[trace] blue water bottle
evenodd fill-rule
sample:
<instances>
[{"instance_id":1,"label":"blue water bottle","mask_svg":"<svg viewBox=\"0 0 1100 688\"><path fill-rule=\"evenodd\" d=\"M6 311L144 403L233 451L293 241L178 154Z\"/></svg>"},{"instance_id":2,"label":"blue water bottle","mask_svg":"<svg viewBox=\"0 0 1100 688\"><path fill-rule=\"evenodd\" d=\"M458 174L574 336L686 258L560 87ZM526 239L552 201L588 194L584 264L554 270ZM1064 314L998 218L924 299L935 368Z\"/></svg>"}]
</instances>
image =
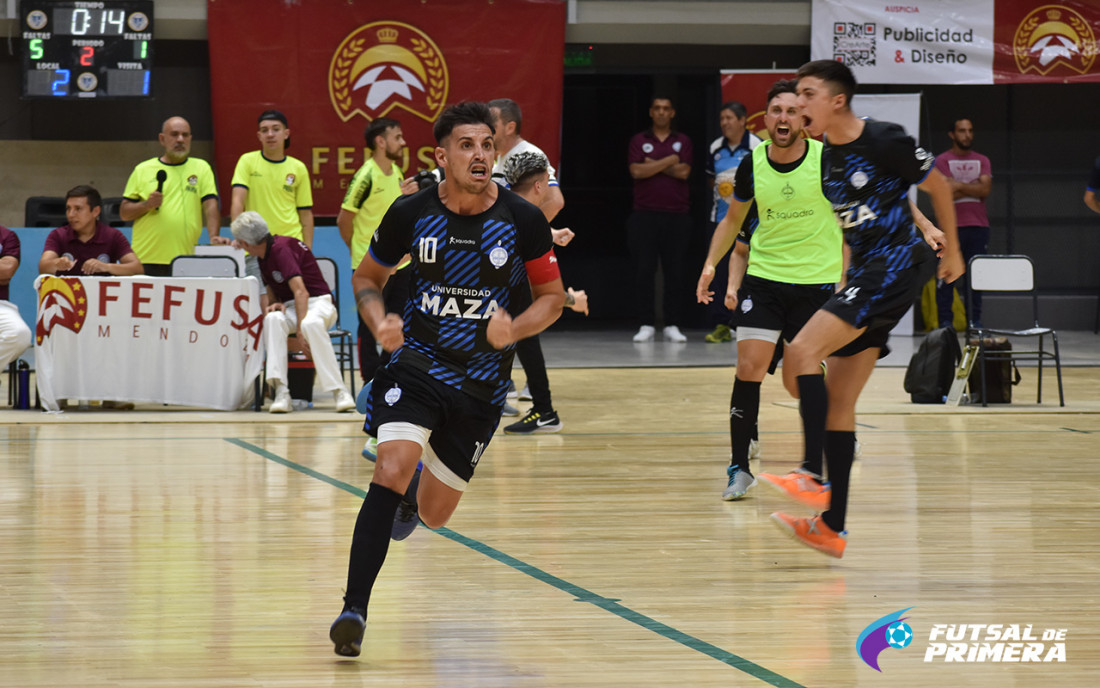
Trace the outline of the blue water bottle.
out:
<instances>
[{"instance_id":1,"label":"blue water bottle","mask_svg":"<svg viewBox=\"0 0 1100 688\"><path fill-rule=\"evenodd\" d=\"M29 402L30 374L29 366L26 361L20 360L17 366L17 385L16 408L25 410L30 408Z\"/></svg>"}]
</instances>

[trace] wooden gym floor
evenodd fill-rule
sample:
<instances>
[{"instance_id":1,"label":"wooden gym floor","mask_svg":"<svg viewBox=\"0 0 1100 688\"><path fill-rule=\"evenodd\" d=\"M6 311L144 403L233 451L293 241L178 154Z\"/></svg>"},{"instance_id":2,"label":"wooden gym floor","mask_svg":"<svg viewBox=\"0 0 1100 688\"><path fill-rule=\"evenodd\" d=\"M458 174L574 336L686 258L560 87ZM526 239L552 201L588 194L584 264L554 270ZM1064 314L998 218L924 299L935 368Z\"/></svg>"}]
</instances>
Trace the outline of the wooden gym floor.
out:
<instances>
[{"instance_id":1,"label":"wooden gym floor","mask_svg":"<svg viewBox=\"0 0 1100 688\"><path fill-rule=\"evenodd\" d=\"M767 519L774 510L799 510L758 487L741 503L720 501L729 450L725 419L733 368L552 369L555 403L566 425L561 434L528 437L496 436L449 527L436 533L420 527L406 542L394 543L374 594L362 657L352 661L334 656L326 631L340 609L351 531L372 467L358 455L363 441L358 417L315 411L286 415L157 410L44 414L0 410L0 686L539 686L1095 686L1100 672L1100 393L1100 368L1066 369L1067 409L1055 407L1053 382L1040 409L1025 384L1011 408L951 410L906 404L900 392L902 369L877 370L861 403L862 458L854 465L848 553L835 561L784 538ZM1042 631L1065 628L1064 663L924 662L935 624L999 624ZM760 469L785 473L800 457L800 418L776 379L763 386ZM855 640L875 620L906 608L914 639L908 648L882 652L879 673L859 659Z\"/></svg>"}]
</instances>

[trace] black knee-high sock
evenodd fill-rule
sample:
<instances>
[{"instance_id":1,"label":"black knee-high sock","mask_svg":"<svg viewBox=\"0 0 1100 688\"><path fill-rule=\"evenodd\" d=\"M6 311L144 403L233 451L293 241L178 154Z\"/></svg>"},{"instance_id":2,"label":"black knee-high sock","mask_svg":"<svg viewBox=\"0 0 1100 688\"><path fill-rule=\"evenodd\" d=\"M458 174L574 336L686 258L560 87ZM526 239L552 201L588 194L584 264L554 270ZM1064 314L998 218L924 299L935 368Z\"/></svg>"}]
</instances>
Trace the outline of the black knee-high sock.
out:
<instances>
[{"instance_id":1,"label":"black knee-high sock","mask_svg":"<svg viewBox=\"0 0 1100 688\"><path fill-rule=\"evenodd\" d=\"M854 454L855 432L839 431L826 431L825 436L825 455L831 488L830 508L821 515L826 524L836 532L843 532L845 525L850 479L850 471L853 461Z\"/></svg>"},{"instance_id":2,"label":"black knee-high sock","mask_svg":"<svg viewBox=\"0 0 1100 688\"><path fill-rule=\"evenodd\" d=\"M800 394L800 413L803 422L804 440L804 454L802 469L819 477L823 475L823 459L825 427L828 405L827 393L823 377L820 373L810 375L800 375L796 379Z\"/></svg>"},{"instance_id":3,"label":"black knee-high sock","mask_svg":"<svg viewBox=\"0 0 1100 688\"><path fill-rule=\"evenodd\" d=\"M735 379L730 402L730 411L729 422L732 454L731 465L749 471L748 455L749 441L753 437L759 411L760 393L761 383Z\"/></svg>"},{"instance_id":4,"label":"black knee-high sock","mask_svg":"<svg viewBox=\"0 0 1100 688\"><path fill-rule=\"evenodd\" d=\"M367 607L372 588L386 557L393 527L393 520L403 495L380 485L372 482L360 510L354 530L349 565L345 601L345 606L356 606L362 609Z\"/></svg>"}]
</instances>

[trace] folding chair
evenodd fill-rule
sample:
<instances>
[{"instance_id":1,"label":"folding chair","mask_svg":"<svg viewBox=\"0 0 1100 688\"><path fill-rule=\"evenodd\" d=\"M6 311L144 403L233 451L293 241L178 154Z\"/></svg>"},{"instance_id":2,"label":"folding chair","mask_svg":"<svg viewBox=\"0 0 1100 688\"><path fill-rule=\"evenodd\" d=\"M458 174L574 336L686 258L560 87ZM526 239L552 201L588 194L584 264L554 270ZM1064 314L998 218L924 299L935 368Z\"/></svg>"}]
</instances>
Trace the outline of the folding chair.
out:
<instances>
[{"instance_id":1,"label":"folding chair","mask_svg":"<svg viewBox=\"0 0 1100 688\"><path fill-rule=\"evenodd\" d=\"M1040 326L1038 319L1038 300L1034 285L1034 268L1030 258L1023 255L976 255L971 258L968 267L971 288L970 294L981 292L1012 292L1030 294L1032 307L1031 319L1034 325L1026 329L1009 329L990 327L972 327L968 329L968 339L972 336L978 340L978 350L976 363L980 368L980 372L983 406L987 406L988 392L986 385L985 360L1036 361L1038 365L1038 384L1037 403L1041 403L1043 362L1052 358L1056 367L1058 381L1060 406L1065 406L1064 399L1057 334L1053 329ZM993 335L1022 338L1038 338L1038 348L1033 350L1021 350L995 351L986 349L985 338ZM1053 351L1044 350L1043 339L1048 336L1052 339ZM967 313L972 313L971 298L968 294Z\"/></svg>"},{"instance_id":2,"label":"folding chair","mask_svg":"<svg viewBox=\"0 0 1100 688\"><path fill-rule=\"evenodd\" d=\"M36 196L25 199L25 214L24 227L59 227L64 225L68 222L65 210L66 201L65 197L54 197Z\"/></svg>"},{"instance_id":3,"label":"folding chair","mask_svg":"<svg viewBox=\"0 0 1100 688\"><path fill-rule=\"evenodd\" d=\"M121 204L124 199L121 197L102 198L101 221L113 227L123 227L130 226L132 222L121 219Z\"/></svg>"},{"instance_id":4,"label":"folding chair","mask_svg":"<svg viewBox=\"0 0 1100 688\"><path fill-rule=\"evenodd\" d=\"M330 337L335 341L334 351L343 377L346 366L350 389L350 394L355 397L354 349L351 332L338 327L329 330ZM316 261L333 296L334 304L338 313L340 306L340 289L339 272L336 262L330 257L316 256Z\"/></svg>"},{"instance_id":5,"label":"folding chair","mask_svg":"<svg viewBox=\"0 0 1100 688\"><path fill-rule=\"evenodd\" d=\"M174 257L170 266L172 277L239 277L237 261L233 257L226 255L182 255Z\"/></svg>"}]
</instances>

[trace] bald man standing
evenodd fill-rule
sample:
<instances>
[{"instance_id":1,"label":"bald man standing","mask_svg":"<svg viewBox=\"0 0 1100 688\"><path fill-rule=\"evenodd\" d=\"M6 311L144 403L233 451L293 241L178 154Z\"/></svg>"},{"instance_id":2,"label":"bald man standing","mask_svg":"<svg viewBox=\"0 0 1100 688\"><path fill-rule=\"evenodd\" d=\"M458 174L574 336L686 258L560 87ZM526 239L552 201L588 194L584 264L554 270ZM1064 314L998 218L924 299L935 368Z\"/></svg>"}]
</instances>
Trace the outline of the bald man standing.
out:
<instances>
[{"instance_id":1,"label":"bald man standing","mask_svg":"<svg viewBox=\"0 0 1100 688\"><path fill-rule=\"evenodd\" d=\"M165 120L158 138L164 152L161 156L141 162L136 166L127 183L120 211L123 220L133 221L133 249L145 267L146 275L169 276L171 260L179 255L191 255L198 240L204 220L212 243L227 243L220 240L220 210L213 171L207 162L190 156L192 136L190 124L184 118L176 116Z\"/></svg>"}]
</instances>

